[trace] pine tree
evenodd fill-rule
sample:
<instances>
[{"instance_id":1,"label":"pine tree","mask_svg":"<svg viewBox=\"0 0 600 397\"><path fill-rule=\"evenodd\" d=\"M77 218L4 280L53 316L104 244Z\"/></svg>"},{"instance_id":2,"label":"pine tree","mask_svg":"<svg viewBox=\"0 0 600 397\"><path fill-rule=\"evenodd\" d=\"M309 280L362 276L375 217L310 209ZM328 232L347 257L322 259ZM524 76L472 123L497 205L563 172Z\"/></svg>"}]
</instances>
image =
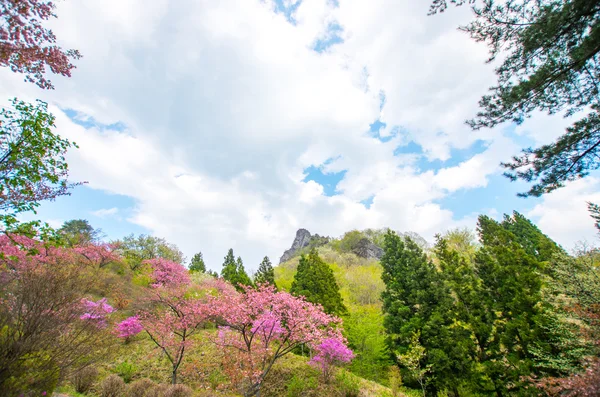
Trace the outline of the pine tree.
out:
<instances>
[{"instance_id":1,"label":"pine tree","mask_svg":"<svg viewBox=\"0 0 600 397\"><path fill-rule=\"evenodd\" d=\"M521 214L514 210L512 217L505 214L502 224L503 228L514 234L518 242L526 251L530 255L534 256L537 260L545 262L549 261L557 254L565 254L564 250L550 238L544 234L529 220Z\"/></svg>"},{"instance_id":2,"label":"pine tree","mask_svg":"<svg viewBox=\"0 0 600 397\"><path fill-rule=\"evenodd\" d=\"M415 344L414 335L419 334L418 341L426 350L422 361L423 368L430 368L429 374L426 380L427 387L434 396L441 389L456 390L470 371L469 354L472 347L467 334L461 327L453 327L455 317L453 303L449 290L434 265L426 256L418 245L409 238L402 238L392 231L388 231L385 236L384 254L380 261L383 268L382 278L386 286L382 295L384 318L384 326L388 335L388 344L390 349L398 358L408 353L408 347ZM404 364L404 370L410 372Z\"/></svg>"},{"instance_id":3,"label":"pine tree","mask_svg":"<svg viewBox=\"0 0 600 397\"><path fill-rule=\"evenodd\" d=\"M236 285L252 286L253 285L252 281L246 272L244 267L243 264L241 257L238 257L237 260L237 280L236 278L237 283Z\"/></svg>"},{"instance_id":4,"label":"pine tree","mask_svg":"<svg viewBox=\"0 0 600 397\"><path fill-rule=\"evenodd\" d=\"M257 272L254 278L255 284L263 283L267 283L271 285L275 286L275 281L274 270L271 263L270 259L266 255L260 264Z\"/></svg>"},{"instance_id":5,"label":"pine tree","mask_svg":"<svg viewBox=\"0 0 600 397\"><path fill-rule=\"evenodd\" d=\"M191 260L189 268L190 272L196 272L205 273L206 271L206 267L204 262L202 253L200 252L199 252L193 256Z\"/></svg>"},{"instance_id":6,"label":"pine tree","mask_svg":"<svg viewBox=\"0 0 600 397\"><path fill-rule=\"evenodd\" d=\"M315 249L312 249L307 256L302 254L290 291L293 295L300 296L304 296L309 302L321 304L326 313L339 315L348 312L343 303L342 298L339 291L339 287L335 279L333 272L327 263L322 260Z\"/></svg>"},{"instance_id":7,"label":"pine tree","mask_svg":"<svg viewBox=\"0 0 600 397\"><path fill-rule=\"evenodd\" d=\"M235 285L235 283L237 280L237 266L234 255L233 249L229 249L229 250L224 260L223 266L221 272L221 276L227 281Z\"/></svg>"}]
</instances>

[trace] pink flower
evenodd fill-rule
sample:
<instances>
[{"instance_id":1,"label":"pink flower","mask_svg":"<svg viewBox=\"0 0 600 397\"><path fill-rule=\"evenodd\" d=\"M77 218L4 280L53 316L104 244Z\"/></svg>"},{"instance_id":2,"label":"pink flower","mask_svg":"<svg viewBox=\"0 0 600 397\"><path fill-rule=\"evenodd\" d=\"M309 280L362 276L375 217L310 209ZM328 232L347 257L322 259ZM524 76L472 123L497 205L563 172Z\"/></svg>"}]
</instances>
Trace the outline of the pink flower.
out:
<instances>
[{"instance_id":1,"label":"pink flower","mask_svg":"<svg viewBox=\"0 0 600 397\"><path fill-rule=\"evenodd\" d=\"M143 330L143 326L139 320L138 316L133 316L124 320L116 325L116 328L118 332L118 337L126 339L136 335Z\"/></svg>"}]
</instances>

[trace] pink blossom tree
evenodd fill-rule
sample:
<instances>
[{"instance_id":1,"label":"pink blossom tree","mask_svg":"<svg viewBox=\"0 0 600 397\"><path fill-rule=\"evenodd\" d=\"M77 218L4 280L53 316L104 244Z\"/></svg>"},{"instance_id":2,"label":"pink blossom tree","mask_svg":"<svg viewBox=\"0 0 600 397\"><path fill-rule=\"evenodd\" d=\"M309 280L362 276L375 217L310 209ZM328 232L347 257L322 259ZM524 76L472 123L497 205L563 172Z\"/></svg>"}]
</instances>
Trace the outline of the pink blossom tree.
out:
<instances>
[{"instance_id":1,"label":"pink blossom tree","mask_svg":"<svg viewBox=\"0 0 600 397\"><path fill-rule=\"evenodd\" d=\"M306 344L314 348L328 338L342 340L340 328L341 319L324 313L321 307L306 301L300 297L295 297L286 292L278 292L272 285L264 284L254 289L247 286L243 292L238 292L231 286L221 287L219 295L212 298L211 315L220 327L220 331L216 343L228 350L229 364L236 365L236 372L244 375L245 380L243 384L244 396L252 396L259 395L262 384L275 362L299 346Z\"/></svg>"},{"instance_id":2,"label":"pink blossom tree","mask_svg":"<svg viewBox=\"0 0 600 397\"><path fill-rule=\"evenodd\" d=\"M0 0L0 66L10 67L13 72L23 73L26 77L26 81L32 82L45 89L50 89L54 88L50 81L43 77L47 66L54 73L69 77L71 76L71 71L75 66L71 63L71 59L79 59L82 55L76 50L69 50L65 51L56 45L56 38L52 31L43 27L41 22L57 16L54 13L55 6L53 2L45 0Z\"/></svg>"},{"instance_id":3,"label":"pink blossom tree","mask_svg":"<svg viewBox=\"0 0 600 397\"><path fill-rule=\"evenodd\" d=\"M151 277L153 281L151 285L153 287L174 287L176 288L183 285L188 285L190 282L189 272L183 265L163 258L152 259L143 261L144 264L149 264L153 270Z\"/></svg>"},{"instance_id":4,"label":"pink blossom tree","mask_svg":"<svg viewBox=\"0 0 600 397\"><path fill-rule=\"evenodd\" d=\"M322 372L325 383L329 383L334 366L350 362L354 357L353 352L346 345L344 340L340 338L326 338L315 349L317 353L310 361L309 364L319 368Z\"/></svg>"},{"instance_id":5,"label":"pink blossom tree","mask_svg":"<svg viewBox=\"0 0 600 397\"><path fill-rule=\"evenodd\" d=\"M113 338L101 325L107 322L107 316L113 309L104 299L96 302L81 299L91 293L97 283L98 272L74 249L49 246L22 235L0 235L0 323L2 327L0 334L0 388L6 395L19 395L23 392L42 391L51 391L57 379L66 374L71 368L84 366L101 358Z\"/></svg>"},{"instance_id":6,"label":"pink blossom tree","mask_svg":"<svg viewBox=\"0 0 600 397\"><path fill-rule=\"evenodd\" d=\"M175 283L154 283L153 288L143 300L143 309L138 311L137 316L140 324L152 340L163 352L171 364L172 383L176 385L178 370L184 358L186 351L190 349L193 342L190 338L194 335L202 324L206 322L208 317L206 303L199 296L198 291L191 291L189 286L186 282Z\"/></svg>"}]
</instances>

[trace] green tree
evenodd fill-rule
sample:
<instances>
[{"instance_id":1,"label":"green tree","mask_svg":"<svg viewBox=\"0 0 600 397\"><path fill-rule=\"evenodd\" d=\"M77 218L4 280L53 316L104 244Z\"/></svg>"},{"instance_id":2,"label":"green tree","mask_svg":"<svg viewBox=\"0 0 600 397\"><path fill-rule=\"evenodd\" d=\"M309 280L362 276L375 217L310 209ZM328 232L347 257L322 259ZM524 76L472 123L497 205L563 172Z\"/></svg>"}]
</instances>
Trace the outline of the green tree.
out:
<instances>
[{"instance_id":1,"label":"green tree","mask_svg":"<svg viewBox=\"0 0 600 397\"><path fill-rule=\"evenodd\" d=\"M446 9L449 2L459 5L469 4L476 18L462 29L474 40L488 44L491 62L500 56L503 60L496 70L497 84L491 88L490 94L483 96L479 103L481 109L468 124L474 129L493 127L506 121L521 124L535 109L549 114L562 113L567 117L583 110L587 115L573 123L555 142L535 148L524 149L523 154L502 165L508 170L506 174L511 180L521 179L534 184L521 196L539 196L564 186L565 182L584 177L592 170L600 168L600 94L599 90L600 64L600 2L596 0L515 0L511 1L479 0L434 0L431 7L432 14Z\"/></svg>"},{"instance_id":2,"label":"green tree","mask_svg":"<svg viewBox=\"0 0 600 397\"><path fill-rule=\"evenodd\" d=\"M236 261L233 251L233 249L229 249L228 253L224 259L223 267L221 271L221 275L225 280L229 282L234 286L240 291L242 291L244 286L252 285L252 282L250 278L247 274L244 268L243 263L239 256Z\"/></svg>"},{"instance_id":3,"label":"green tree","mask_svg":"<svg viewBox=\"0 0 600 397\"><path fill-rule=\"evenodd\" d=\"M163 238L156 237L142 234L136 237L133 233L120 240L114 242L117 247L116 251L123 257L130 268L135 271L140 268L144 260L163 258L181 264L185 262L185 257L176 245L169 243Z\"/></svg>"},{"instance_id":4,"label":"green tree","mask_svg":"<svg viewBox=\"0 0 600 397\"><path fill-rule=\"evenodd\" d=\"M233 254L233 249L230 248L227 254L224 259L221 272L221 276L227 281L233 284L236 279L237 271L237 265L235 259L234 252Z\"/></svg>"},{"instance_id":5,"label":"green tree","mask_svg":"<svg viewBox=\"0 0 600 397\"><path fill-rule=\"evenodd\" d=\"M255 273L254 281L256 284L263 283L267 283L271 285L275 286L275 276L273 267L269 258L265 256L260 264L256 274Z\"/></svg>"},{"instance_id":6,"label":"green tree","mask_svg":"<svg viewBox=\"0 0 600 397\"><path fill-rule=\"evenodd\" d=\"M549 262L556 254L564 254L564 250L555 242L543 233L528 219L518 212L514 211L512 216L505 215L502 223L502 227L514 234L519 244L525 249L528 254L533 256L538 260L544 262Z\"/></svg>"},{"instance_id":7,"label":"green tree","mask_svg":"<svg viewBox=\"0 0 600 397\"><path fill-rule=\"evenodd\" d=\"M242 259L238 255L237 262L237 284L247 286L252 286L253 284L251 278L250 278L245 270Z\"/></svg>"},{"instance_id":8,"label":"green tree","mask_svg":"<svg viewBox=\"0 0 600 397\"><path fill-rule=\"evenodd\" d=\"M291 286L290 293L297 296L304 296L309 302L321 304L326 313L339 315L346 312L347 310L343 303L339 288L334 276L333 272L327 263L322 260L314 248L306 255L302 255L299 261L298 267Z\"/></svg>"},{"instance_id":9,"label":"green tree","mask_svg":"<svg viewBox=\"0 0 600 397\"><path fill-rule=\"evenodd\" d=\"M64 222L58 232L63 239L65 245L69 247L79 246L99 241L100 237L102 233L100 229L94 229L86 219L75 219Z\"/></svg>"},{"instance_id":10,"label":"green tree","mask_svg":"<svg viewBox=\"0 0 600 397\"><path fill-rule=\"evenodd\" d=\"M401 356L408 354L408 348L413 342L413 334L419 333L420 344L426 349L420 368L430 368L430 374L426 381L432 393L446 389L454 391L462 384L470 370L469 350L471 345L467 333L463 328L454 326L455 314L450 292L434 265L426 256L418 245L409 238L403 238L391 230L385 235L384 254L380 262L383 268L382 278L386 287L382 295L385 328L388 335L389 348L394 355ZM408 366L403 365L404 371L413 371Z\"/></svg>"},{"instance_id":11,"label":"green tree","mask_svg":"<svg viewBox=\"0 0 600 397\"><path fill-rule=\"evenodd\" d=\"M69 148L78 146L52 132L55 125L55 117L47 110L47 103L38 100L36 105L13 99L11 108L3 108L0 112L0 220L9 231L18 227L17 215L26 212L35 212L43 200L53 200L57 197L70 194L68 190L79 184L69 183L68 178L69 171L65 156ZM31 227L40 226L39 221L21 226L21 230Z\"/></svg>"},{"instance_id":12,"label":"green tree","mask_svg":"<svg viewBox=\"0 0 600 397\"><path fill-rule=\"evenodd\" d=\"M206 272L206 268L202 253L198 252L192 257L189 268L190 272L197 272L204 273Z\"/></svg>"}]
</instances>

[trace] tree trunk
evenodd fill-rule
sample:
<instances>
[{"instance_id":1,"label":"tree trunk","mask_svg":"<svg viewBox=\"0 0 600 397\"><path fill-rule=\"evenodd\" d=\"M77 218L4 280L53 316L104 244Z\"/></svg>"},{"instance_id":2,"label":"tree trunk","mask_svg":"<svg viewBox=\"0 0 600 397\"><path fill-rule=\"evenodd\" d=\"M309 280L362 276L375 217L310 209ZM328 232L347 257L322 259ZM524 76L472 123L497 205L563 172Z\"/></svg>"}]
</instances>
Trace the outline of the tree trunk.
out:
<instances>
[{"instance_id":1,"label":"tree trunk","mask_svg":"<svg viewBox=\"0 0 600 397\"><path fill-rule=\"evenodd\" d=\"M172 384L176 384L177 382L177 368L173 368L172 375Z\"/></svg>"}]
</instances>

